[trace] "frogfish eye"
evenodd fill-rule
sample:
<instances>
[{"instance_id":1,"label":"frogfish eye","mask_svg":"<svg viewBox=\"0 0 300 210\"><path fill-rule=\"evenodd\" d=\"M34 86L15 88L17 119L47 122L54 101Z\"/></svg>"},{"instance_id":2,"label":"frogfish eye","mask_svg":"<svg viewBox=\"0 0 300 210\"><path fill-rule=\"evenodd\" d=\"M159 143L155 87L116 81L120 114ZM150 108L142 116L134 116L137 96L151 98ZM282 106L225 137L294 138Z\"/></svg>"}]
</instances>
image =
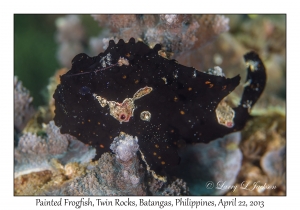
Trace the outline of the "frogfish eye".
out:
<instances>
[{"instance_id":1,"label":"frogfish eye","mask_svg":"<svg viewBox=\"0 0 300 210\"><path fill-rule=\"evenodd\" d=\"M126 119L126 115L125 114L121 114L120 117L121 120L125 120Z\"/></svg>"},{"instance_id":2,"label":"frogfish eye","mask_svg":"<svg viewBox=\"0 0 300 210\"><path fill-rule=\"evenodd\" d=\"M84 86L80 88L79 92L81 95L85 95L90 93L90 88L86 86Z\"/></svg>"}]
</instances>

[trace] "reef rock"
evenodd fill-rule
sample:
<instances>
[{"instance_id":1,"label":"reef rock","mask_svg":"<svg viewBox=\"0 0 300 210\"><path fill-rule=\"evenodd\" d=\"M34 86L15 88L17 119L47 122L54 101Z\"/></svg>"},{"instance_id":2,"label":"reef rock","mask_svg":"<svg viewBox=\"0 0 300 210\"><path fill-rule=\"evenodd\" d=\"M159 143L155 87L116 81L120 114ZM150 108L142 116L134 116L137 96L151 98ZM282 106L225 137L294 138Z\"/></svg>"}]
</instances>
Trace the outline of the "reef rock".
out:
<instances>
[{"instance_id":1,"label":"reef rock","mask_svg":"<svg viewBox=\"0 0 300 210\"><path fill-rule=\"evenodd\" d=\"M62 163L62 164L66 164L70 162L86 163L93 159L95 155L95 149L85 145L74 137L70 135L60 134L59 128L55 126L52 120L46 127L46 133L47 137L41 137L31 133L25 133L20 139L14 155L15 159L15 177L33 172L48 170L52 170L54 168L51 162L52 159L56 159Z\"/></svg>"},{"instance_id":2,"label":"reef rock","mask_svg":"<svg viewBox=\"0 0 300 210\"><path fill-rule=\"evenodd\" d=\"M187 182L191 195L222 195L229 190L226 186L231 186L235 183L236 177L240 170L243 156L241 151L238 147L241 137L240 131L215 140L207 144L200 143L192 145L188 145L184 148L180 150L181 162L177 170L177 174Z\"/></svg>"},{"instance_id":3,"label":"reef rock","mask_svg":"<svg viewBox=\"0 0 300 210\"><path fill-rule=\"evenodd\" d=\"M106 195L185 195L189 193L185 182L178 179L168 185L152 177L152 174L147 171L144 163L140 161L137 154L139 146L138 145L138 139L121 132L121 134L117 137L116 137L110 147L115 154L104 153L99 160L88 165L86 170L86 174L66 182L59 186L55 185L45 188L36 194L41 195L99 195L97 196Z\"/></svg>"},{"instance_id":4,"label":"reef rock","mask_svg":"<svg viewBox=\"0 0 300 210\"><path fill-rule=\"evenodd\" d=\"M32 104L33 99L30 95L29 91L24 87L23 88L22 82L18 80L16 76L14 78L14 126L16 130L17 128L17 132L21 132L23 130L27 123L34 114L35 112L34 108Z\"/></svg>"}]
</instances>

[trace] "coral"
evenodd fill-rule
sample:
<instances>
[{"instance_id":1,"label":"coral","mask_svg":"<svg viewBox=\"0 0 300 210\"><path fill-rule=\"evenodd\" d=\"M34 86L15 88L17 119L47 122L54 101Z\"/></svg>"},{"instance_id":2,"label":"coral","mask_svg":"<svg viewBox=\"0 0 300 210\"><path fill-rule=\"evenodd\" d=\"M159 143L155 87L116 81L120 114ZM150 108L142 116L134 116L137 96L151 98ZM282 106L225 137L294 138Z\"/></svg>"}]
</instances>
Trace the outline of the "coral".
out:
<instances>
[{"instance_id":1,"label":"coral","mask_svg":"<svg viewBox=\"0 0 300 210\"><path fill-rule=\"evenodd\" d=\"M170 19L170 15L160 15L160 21L156 27L147 29L145 35L142 39L151 46L153 46L157 43L160 43L165 50L171 52L175 54L174 57L192 48L197 40L197 37L195 36L197 29L198 31L199 26L198 22L192 19L191 19L185 15L173 15ZM185 18L181 16L186 16Z\"/></svg>"},{"instance_id":2,"label":"coral","mask_svg":"<svg viewBox=\"0 0 300 210\"><path fill-rule=\"evenodd\" d=\"M121 132L121 134L117 137L115 137L111 147L112 150L115 154L104 153L98 161L89 163L84 169L85 171L80 174L74 174L69 176L77 170L83 170L80 166L72 163L67 164L61 174L57 173L56 177L49 181L43 186L31 191L38 195L82 195L133 195L188 195L188 189L184 180L177 179L173 182L163 182L154 178L144 166L144 163L141 163L137 154L139 146L138 145L138 139ZM68 179L63 177L68 175Z\"/></svg>"},{"instance_id":3,"label":"coral","mask_svg":"<svg viewBox=\"0 0 300 210\"><path fill-rule=\"evenodd\" d=\"M54 169L51 163L51 159L56 158L64 164L70 162L74 162L85 163L90 161L95 155L95 150L85 145L77 140L73 137L69 135L64 135L59 133L59 128L54 125L53 120L46 126L45 130L47 137L45 138L36 135L31 133L25 133L20 139L17 148L15 148L15 177L33 172L48 170Z\"/></svg>"},{"instance_id":4,"label":"coral","mask_svg":"<svg viewBox=\"0 0 300 210\"><path fill-rule=\"evenodd\" d=\"M240 131L215 140L207 144L200 143L193 145L188 145L180 150L181 161L179 166L176 170L179 177L186 181L190 192L193 195L221 195L230 189L216 189L222 182L226 182L226 185L232 185L235 181L236 177L240 170L242 161L242 154L238 146L241 139ZM211 182L215 185L211 189L207 188L206 189L208 182Z\"/></svg>"},{"instance_id":5,"label":"coral","mask_svg":"<svg viewBox=\"0 0 300 210\"><path fill-rule=\"evenodd\" d=\"M136 154L139 148L138 141L137 137L134 138L122 132L119 137L114 138L114 140L110 147L110 148L115 154L116 159L116 163L119 167L119 171L117 175L118 179L116 179L116 187L119 189L124 190L126 194L133 194L140 195L144 194L144 187L142 183L143 178L144 174L139 172L140 167Z\"/></svg>"},{"instance_id":6,"label":"coral","mask_svg":"<svg viewBox=\"0 0 300 210\"><path fill-rule=\"evenodd\" d=\"M99 52L103 51L103 49L107 49L107 48L109 44L109 40L115 40L116 43L118 40L118 39L113 37L107 29L105 31L105 29L97 36L99 37L91 37L89 40L89 48L92 55L96 55L100 53Z\"/></svg>"},{"instance_id":7,"label":"coral","mask_svg":"<svg viewBox=\"0 0 300 210\"><path fill-rule=\"evenodd\" d=\"M253 196L282 195L286 195L286 184L283 179L273 178L269 177L263 173L263 172L260 167L253 164L251 162L245 161L241 167L241 169L236 179L236 182L232 185L238 187L234 190L230 190L226 195L233 196L239 196L243 195L248 196Z\"/></svg>"},{"instance_id":8,"label":"coral","mask_svg":"<svg viewBox=\"0 0 300 210\"><path fill-rule=\"evenodd\" d=\"M197 32L196 36L198 39L195 45L194 50L196 47L200 48L204 46L214 39L220 34L229 30L229 18L226 17L222 15L215 15L207 14L205 15L197 16L197 20L200 26L198 31Z\"/></svg>"},{"instance_id":9,"label":"coral","mask_svg":"<svg viewBox=\"0 0 300 210\"><path fill-rule=\"evenodd\" d=\"M165 188L161 194L161 195L168 196L177 196L188 195L189 193L189 191L186 183L181 179L176 179L176 180L166 187Z\"/></svg>"},{"instance_id":10,"label":"coral","mask_svg":"<svg viewBox=\"0 0 300 210\"><path fill-rule=\"evenodd\" d=\"M57 53L57 57L61 65L68 68L71 67L71 61L74 56L79 53L84 51L83 43L85 36L85 31L81 22L81 19L76 15L66 15L68 16L58 18L56 21L56 26L58 31L56 37L56 39L59 44L58 52Z\"/></svg>"},{"instance_id":11,"label":"coral","mask_svg":"<svg viewBox=\"0 0 300 210\"><path fill-rule=\"evenodd\" d=\"M45 171L36 172L32 172L32 173L17 177L14 181L14 195L34 195L36 191L44 185L48 183L51 179L53 175L53 173L49 170L43 170Z\"/></svg>"},{"instance_id":12,"label":"coral","mask_svg":"<svg viewBox=\"0 0 300 210\"><path fill-rule=\"evenodd\" d=\"M121 161L126 162L130 161L131 160L135 157L137 151L139 150L138 141L137 137L133 138L131 138L133 137L125 134L126 133L121 133L119 137L114 138L114 140L111 145L110 148L116 155L116 158Z\"/></svg>"},{"instance_id":13,"label":"coral","mask_svg":"<svg viewBox=\"0 0 300 210\"><path fill-rule=\"evenodd\" d=\"M22 132L23 134L26 133L32 133L40 135L41 134L45 133L44 129L46 124L49 124L50 121L53 120L53 116L51 112L51 107L44 105L46 106L39 106L36 110L35 114L33 116L26 125Z\"/></svg>"},{"instance_id":14,"label":"coral","mask_svg":"<svg viewBox=\"0 0 300 210\"><path fill-rule=\"evenodd\" d=\"M14 78L14 125L18 132L21 132L24 128L30 119L34 114L35 110L32 104L33 99L30 95L29 91L24 87L23 88L22 82L18 80L16 76Z\"/></svg>"},{"instance_id":15,"label":"coral","mask_svg":"<svg viewBox=\"0 0 300 210\"><path fill-rule=\"evenodd\" d=\"M15 195L37 195L49 188L53 188L59 186L68 181L84 175L86 174L86 164L80 164L76 162L67 163L64 167L57 159L53 159L50 161L52 166L51 170L46 170L38 172L32 172L28 174L16 177L14 183L15 183L14 190Z\"/></svg>"},{"instance_id":16,"label":"coral","mask_svg":"<svg viewBox=\"0 0 300 210\"><path fill-rule=\"evenodd\" d=\"M96 21L98 21L101 27L105 26L109 28L110 32L108 36L104 38L108 38L113 37L119 39L122 37L123 39L128 40L132 37L136 37L138 38L143 32L143 27L141 24L140 18L136 15L92 15Z\"/></svg>"},{"instance_id":17,"label":"coral","mask_svg":"<svg viewBox=\"0 0 300 210\"><path fill-rule=\"evenodd\" d=\"M248 46L257 51L261 54L264 55L268 53L268 51L272 51L277 53L284 54L286 50L284 46L286 42L286 37L285 30L286 30L284 22L285 22L285 18L283 14L277 18L265 16L258 16L252 19L252 21L246 21L242 24L241 24L239 28L240 30L236 32L236 39L240 41L243 45ZM255 41L252 39L255 38Z\"/></svg>"},{"instance_id":18,"label":"coral","mask_svg":"<svg viewBox=\"0 0 300 210\"><path fill-rule=\"evenodd\" d=\"M190 15L182 14L178 15L174 14L168 14L166 15L92 15L95 20L98 21L100 26L107 26L111 31L111 33L106 35L106 38L115 37L113 38L128 40L132 37L142 40L149 45L153 47L156 43L160 43L165 50L174 53L175 58L189 50L204 46L208 42L215 38L219 34L228 30L229 19L221 15ZM104 42L103 38L101 38Z\"/></svg>"},{"instance_id":19,"label":"coral","mask_svg":"<svg viewBox=\"0 0 300 210\"><path fill-rule=\"evenodd\" d=\"M285 145L286 141L285 137L286 133L286 127L285 123L286 123L285 115L275 110L274 111L266 112L265 113L255 117L247 123L243 132L243 140L241 144L241 148L243 152L244 157L252 161L256 161L260 160L263 155L268 151L276 150L280 148Z\"/></svg>"},{"instance_id":20,"label":"coral","mask_svg":"<svg viewBox=\"0 0 300 210\"><path fill-rule=\"evenodd\" d=\"M75 15L66 15L68 16L58 18L56 21L56 27L58 28L58 32L56 38L58 42L63 42L68 41L75 42L82 41L85 35L84 29L80 19L79 16Z\"/></svg>"},{"instance_id":21,"label":"coral","mask_svg":"<svg viewBox=\"0 0 300 210\"><path fill-rule=\"evenodd\" d=\"M132 27L132 25L136 24L137 20L136 15L131 14L129 15L92 15L92 16L95 20L99 22L100 25L105 25L111 27L112 30L115 31L122 30L120 29Z\"/></svg>"},{"instance_id":22,"label":"coral","mask_svg":"<svg viewBox=\"0 0 300 210\"><path fill-rule=\"evenodd\" d=\"M66 183L60 186L51 186L47 188L43 191L38 194L42 195L116 195L114 191L109 189L114 188L115 182L113 178L114 172L115 171L112 166L113 158L111 154L105 153L98 162L97 166L88 166L87 168L88 172L85 176L77 178Z\"/></svg>"},{"instance_id":23,"label":"coral","mask_svg":"<svg viewBox=\"0 0 300 210\"><path fill-rule=\"evenodd\" d=\"M286 170L286 148L284 145L283 147L277 150L273 150L266 153L265 154L262 158L260 162L261 162L261 166L265 173L270 177L279 177L284 178Z\"/></svg>"},{"instance_id":24,"label":"coral","mask_svg":"<svg viewBox=\"0 0 300 210\"><path fill-rule=\"evenodd\" d=\"M160 196L180 196L189 195L189 187L188 189L187 184L184 180L177 178L171 182L170 181L166 182L160 180L153 177L149 177L148 180L147 185L148 183L148 189L149 195Z\"/></svg>"},{"instance_id":25,"label":"coral","mask_svg":"<svg viewBox=\"0 0 300 210\"><path fill-rule=\"evenodd\" d=\"M207 73L213 75L225 77L225 75L222 70L219 66L215 66L214 68L208 69Z\"/></svg>"},{"instance_id":26,"label":"coral","mask_svg":"<svg viewBox=\"0 0 300 210\"><path fill-rule=\"evenodd\" d=\"M161 195L162 192L160 190L161 188L162 190L165 185L165 182L155 178L153 176L149 178L148 178L147 182L148 186L148 191L150 195Z\"/></svg>"},{"instance_id":27,"label":"coral","mask_svg":"<svg viewBox=\"0 0 300 210\"><path fill-rule=\"evenodd\" d=\"M242 132L242 140L240 145L244 158L242 167L238 175L235 185L240 186L243 182L248 184L252 190L247 190L239 188L234 192L228 192L227 195L286 195L286 175L285 177L286 165L285 149L286 141L286 121L285 114L272 109L270 110L266 110L258 116L253 117L253 119L249 121ZM275 186L275 188L268 188L263 186ZM253 189L254 184L258 186L257 188Z\"/></svg>"},{"instance_id":28,"label":"coral","mask_svg":"<svg viewBox=\"0 0 300 210\"><path fill-rule=\"evenodd\" d=\"M120 136L116 137L110 147L115 154L104 153L100 159L96 163L92 163L87 166L88 173L83 176L74 179L59 186L50 187L45 191L41 191L40 194L45 195L146 195L145 186L143 181L144 177L144 171L142 165L140 165L136 154L139 147L136 140L138 139L121 132Z\"/></svg>"},{"instance_id":29,"label":"coral","mask_svg":"<svg viewBox=\"0 0 300 210\"><path fill-rule=\"evenodd\" d=\"M143 180L145 171L142 165L140 165L136 154L139 147L137 143L138 139L121 132L120 136L116 137L110 147L115 154L115 156L105 152L99 160L98 160L96 164L93 163L87 166L88 173L83 176L74 179L58 187L48 188L48 190L40 193L47 195L146 195L145 186Z\"/></svg>"}]
</instances>

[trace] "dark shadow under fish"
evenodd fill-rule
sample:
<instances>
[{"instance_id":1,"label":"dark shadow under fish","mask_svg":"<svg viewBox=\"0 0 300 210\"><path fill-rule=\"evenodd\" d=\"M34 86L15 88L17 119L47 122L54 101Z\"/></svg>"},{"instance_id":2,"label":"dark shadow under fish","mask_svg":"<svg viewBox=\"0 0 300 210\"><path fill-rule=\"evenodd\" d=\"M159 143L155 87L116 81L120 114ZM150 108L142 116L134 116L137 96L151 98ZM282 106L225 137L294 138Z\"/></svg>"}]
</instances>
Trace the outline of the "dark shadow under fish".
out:
<instances>
[{"instance_id":1,"label":"dark shadow under fish","mask_svg":"<svg viewBox=\"0 0 300 210\"><path fill-rule=\"evenodd\" d=\"M217 116L218 104L240 84L240 75L230 78L200 72L193 68L180 65L174 60L169 60L160 56L158 52L162 48L158 44L152 49L142 42L136 42L132 37L127 44L121 39L117 44L110 40L108 48L97 56L90 57L82 53L73 58L71 70L61 77L61 83L57 88L54 94L56 108L54 122L61 127L61 133L67 133L77 137L80 141L94 146L97 151L97 158L108 151L113 138L123 132L138 137L140 149L151 168L155 171L160 171L169 166L177 165L179 161L177 150L181 143L202 142L206 143L230 133L242 129L250 116L249 112L260 96L265 86L266 76L264 65L256 53L252 52L245 55L245 60L248 65L248 72L247 81L250 83L246 86L239 106L232 109L224 105L218 113L229 112L232 120L221 122L222 118Z\"/></svg>"}]
</instances>

